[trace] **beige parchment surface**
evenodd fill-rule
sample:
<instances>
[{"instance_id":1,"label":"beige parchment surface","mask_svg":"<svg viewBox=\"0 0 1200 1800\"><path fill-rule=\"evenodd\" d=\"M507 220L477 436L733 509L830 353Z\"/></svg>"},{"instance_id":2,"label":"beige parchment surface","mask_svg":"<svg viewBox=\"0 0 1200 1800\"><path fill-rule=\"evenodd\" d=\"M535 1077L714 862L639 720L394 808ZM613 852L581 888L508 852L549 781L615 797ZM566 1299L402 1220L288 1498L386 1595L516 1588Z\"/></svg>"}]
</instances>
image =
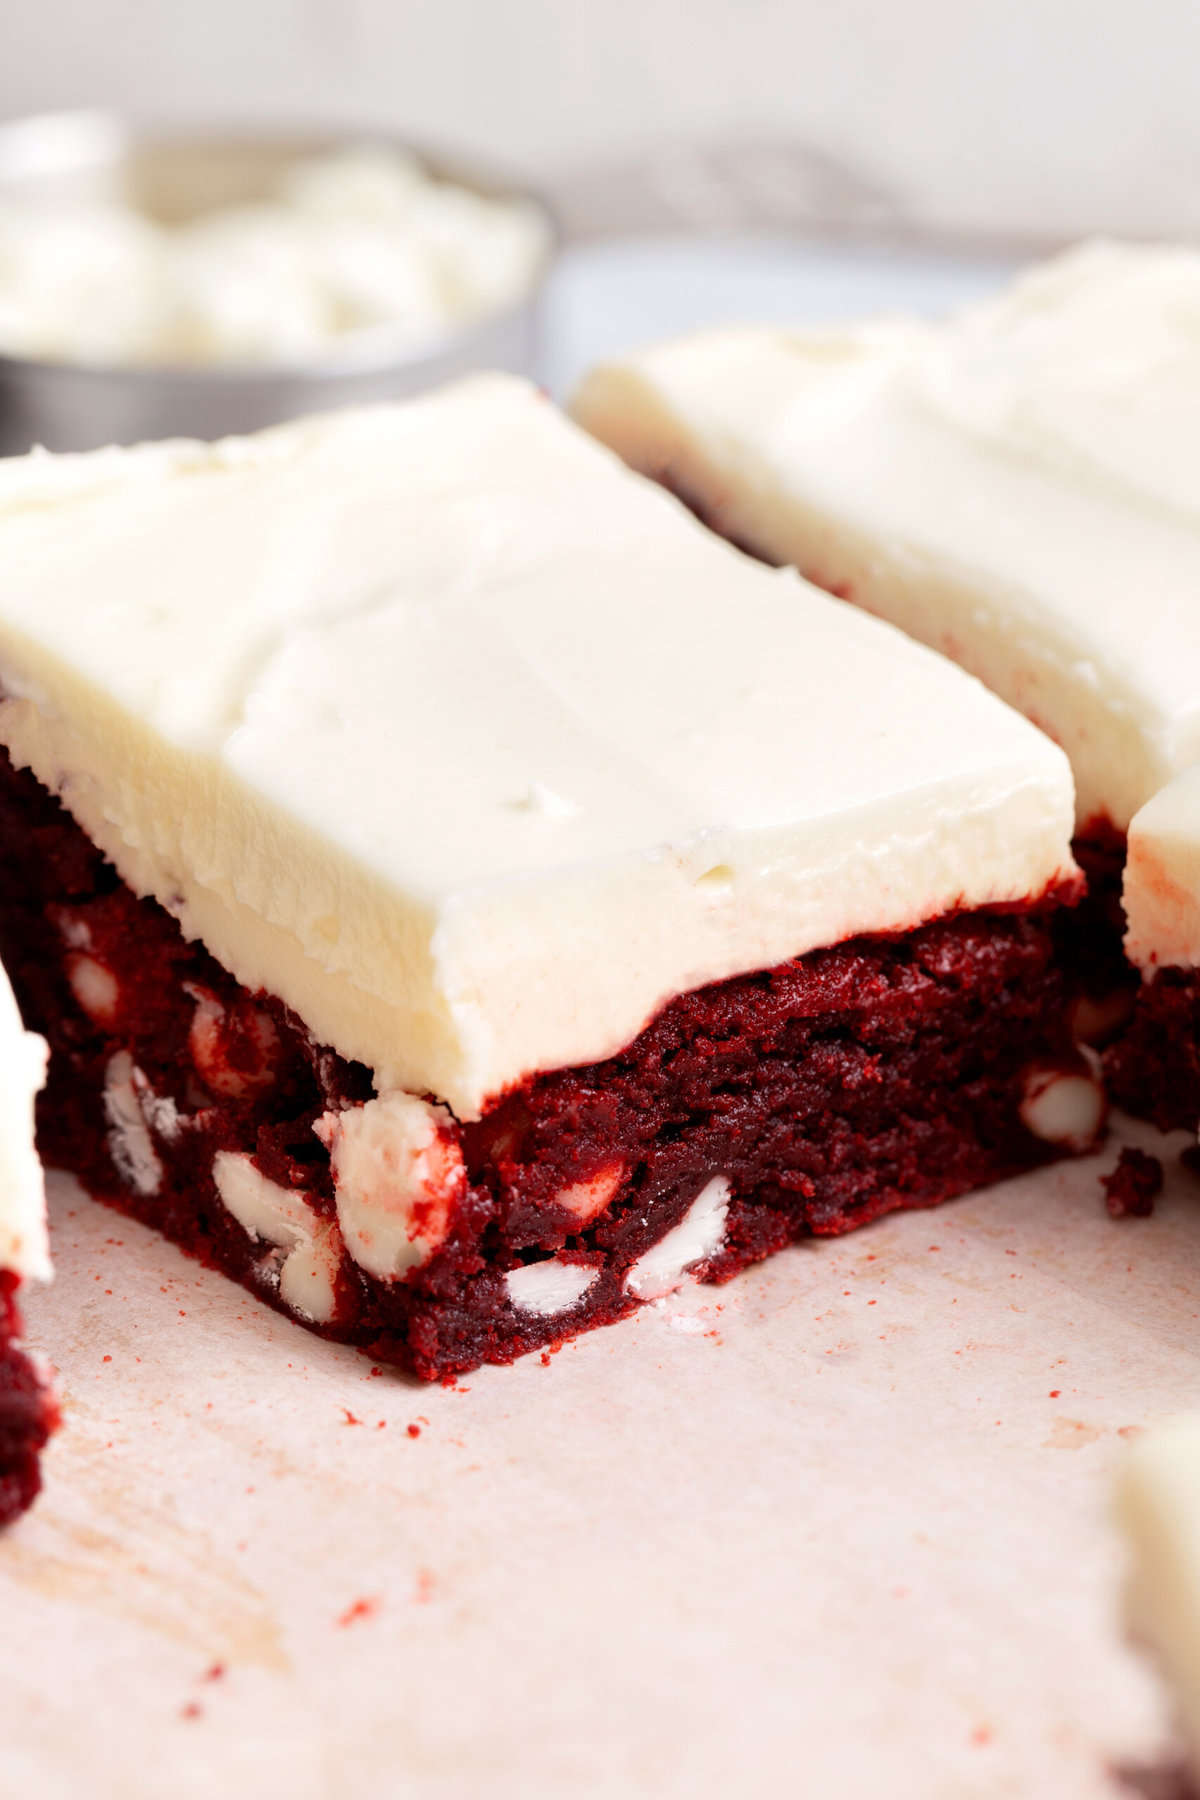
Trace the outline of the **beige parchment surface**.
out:
<instances>
[{"instance_id":1,"label":"beige parchment surface","mask_svg":"<svg viewBox=\"0 0 1200 1800\"><path fill-rule=\"evenodd\" d=\"M29 1328L60 1368L66 1415L38 1508L0 1542L0 1795L31 1800L227 1797L700 1796L775 1794L926 1800L990 1795L1098 1800L1122 1794L1112 1766L1151 1763L1167 1742L1156 1684L1122 1644L1116 1620L1121 1553L1107 1520L1109 1474L1126 1438L1154 1417L1200 1403L1200 1182L1175 1170L1155 1219L1114 1224L1105 1215L1095 1175L1115 1159L1106 1155L835 1241L799 1247L724 1289L693 1289L557 1353L427 1390L308 1336L144 1231L55 1183L56 1285L29 1304Z\"/></svg>"}]
</instances>

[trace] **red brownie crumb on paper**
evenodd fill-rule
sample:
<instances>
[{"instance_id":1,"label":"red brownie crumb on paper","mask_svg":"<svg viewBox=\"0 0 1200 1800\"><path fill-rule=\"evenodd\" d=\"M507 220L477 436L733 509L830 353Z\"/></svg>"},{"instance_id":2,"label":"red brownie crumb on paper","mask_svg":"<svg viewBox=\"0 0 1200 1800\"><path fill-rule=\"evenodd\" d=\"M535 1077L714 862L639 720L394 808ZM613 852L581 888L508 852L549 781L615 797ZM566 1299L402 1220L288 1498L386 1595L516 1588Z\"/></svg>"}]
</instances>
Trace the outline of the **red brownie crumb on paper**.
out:
<instances>
[{"instance_id":1,"label":"red brownie crumb on paper","mask_svg":"<svg viewBox=\"0 0 1200 1800\"><path fill-rule=\"evenodd\" d=\"M1133 1147L1122 1148L1115 1170L1100 1179L1106 1193L1106 1205L1109 1215L1115 1219L1127 1217L1147 1217L1153 1213L1155 1200L1162 1189L1164 1177L1162 1164L1157 1157Z\"/></svg>"}]
</instances>

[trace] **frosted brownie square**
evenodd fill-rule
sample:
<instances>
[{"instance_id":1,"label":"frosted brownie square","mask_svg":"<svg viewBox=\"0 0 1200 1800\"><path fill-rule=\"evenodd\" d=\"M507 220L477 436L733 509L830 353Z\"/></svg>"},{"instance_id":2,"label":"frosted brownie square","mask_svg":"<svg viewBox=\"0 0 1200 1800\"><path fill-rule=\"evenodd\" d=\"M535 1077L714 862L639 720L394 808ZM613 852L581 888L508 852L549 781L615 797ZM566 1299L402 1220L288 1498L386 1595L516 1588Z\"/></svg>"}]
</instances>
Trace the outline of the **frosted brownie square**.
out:
<instances>
[{"instance_id":1,"label":"frosted brownie square","mask_svg":"<svg viewBox=\"0 0 1200 1800\"><path fill-rule=\"evenodd\" d=\"M1130 827L1123 896L1127 920L1126 953L1142 977L1131 1020L1105 1054L1105 1070L1115 1099L1126 1109L1167 1129L1200 1129L1200 768L1193 768L1168 785L1136 815Z\"/></svg>"},{"instance_id":2,"label":"frosted brownie square","mask_svg":"<svg viewBox=\"0 0 1200 1800\"><path fill-rule=\"evenodd\" d=\"M46 1045L24 1029L7 978L0 967L0 1528L7 1524L30 1504L40 1488L39 1456L57 1419L57 1410L45 1368L24 1348L18 1303L20 1288L28 1280L47 1280L51 1274L46 1229L44 1183L34 1141L34 1098L42 1083L46 1062Z\"/></svg>"},{"instance_id":3,"label":"frosted brownie square","mask_svg":"<svg viewBox=\"0 0 1200 1800\"><path fill-rule=\"evenodd\" d=\"M1091 243L1028 273L998 298L937 327L899 320L823 331L758 328L714 330L633 354L592 372L573 401L574 416L633 465L679 492L716 530L769 562L796 566L808 577L952 657L1046 730L1070 755L1077 785L1077 851L1094 893L1074 950L1096 1002L1121 981L1119 891L1124 836L1135 811L1200 752L1200 255L1195 250ZM1122 1012L1094 1006L1084 1028L1100 1035Z\"/></svg>"},{"instance_id":4,"label":"frosted brownie square","mask_svg":"<svg viewBox=\"0 0 1200 1800\"><path fill-rule=\"evenodd\" d=\"M46 1156L305 1323L432 1378L515 1355L621 1316L690 1275L718 1281L805 1233L845 1231L893 1208L927 1205L1093 1141L1104 1103L1067 1030L1050 924L1076 892L1071 774L1060 750L967 675L889 628L726 546L516 380L485 376L411 404L332 415L219 446L176 444L0 466L0 739L10 757L0 787L0 937L28 1020L53 1046L41 1138Z\"/></svg>"}]
</instances>

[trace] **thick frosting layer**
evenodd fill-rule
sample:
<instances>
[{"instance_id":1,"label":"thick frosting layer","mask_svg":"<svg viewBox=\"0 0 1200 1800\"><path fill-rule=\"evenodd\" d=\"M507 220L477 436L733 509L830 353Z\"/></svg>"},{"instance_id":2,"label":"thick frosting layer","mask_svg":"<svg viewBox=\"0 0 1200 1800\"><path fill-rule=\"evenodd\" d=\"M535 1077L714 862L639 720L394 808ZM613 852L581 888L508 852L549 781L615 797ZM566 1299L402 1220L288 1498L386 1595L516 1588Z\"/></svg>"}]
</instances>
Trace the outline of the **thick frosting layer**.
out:
<instances>
[{"instance_id":1,"label":"thick frosting layer","mask_svg":"<svg viewBox=\"0 0 1200 1800\"><path fill-rule=\"evenodd\" d=\"M1050 732L1073 760L1081 822L1103 814L1121 829L1161 784L1200 755L1200 252L1092 243L1024 276L1007 295L939 329L898 323L823 332L750 329L715 331L646 351L593 372L574 401L575 416L634 465L680 488L723 533L807 574L953 657Z\"/></svg>"},{"instance_id":2,"label":"thick frosting layer","mask_svg":"<svg viewBox=\"0 0 1200 1800\"><path fill-rule=\"evenodd\" d=\"M1130 826L1123 895L1127 923L1126 954L1148 975L1161 966L1200 966L1200 766L1176 778L1140 810Z\"/></svg>"},{"instance_id":3,"label":"thick frosting layer","mask_svg":"<svg viewBox=\"0 0 1200 1800\"><path fill-rule=\"evenodd\" d=\"M47 1280L51 1273L48 1246L43 1173L34 1144L33 1103L44 1081L47 1047L41 1038L25 1031L7 978L0 968L0 1268L21 1276Z\"/></svg>"},{"instance_id":4,"label":"thick frosting layer","mask_svg":"<svg viewBox=\"0 0 1200 1800\"><path fill-rule=\"evenodd\" d=\"M464 1118L526 1074L613 1054L675 993L869 930L906 929L949 908L1025 899L1070 873L1071 776L1060 751L961 672L875 620L734 552L567 422L527 384L489 375L410 404L332 415L219 446L180 444L0 464L0 687L0 740L54 790L140 894L153 894L247 986L277 992L323 1041L375 1068L378 1085L440 1096Z\"/></svg>"}]
</instances>

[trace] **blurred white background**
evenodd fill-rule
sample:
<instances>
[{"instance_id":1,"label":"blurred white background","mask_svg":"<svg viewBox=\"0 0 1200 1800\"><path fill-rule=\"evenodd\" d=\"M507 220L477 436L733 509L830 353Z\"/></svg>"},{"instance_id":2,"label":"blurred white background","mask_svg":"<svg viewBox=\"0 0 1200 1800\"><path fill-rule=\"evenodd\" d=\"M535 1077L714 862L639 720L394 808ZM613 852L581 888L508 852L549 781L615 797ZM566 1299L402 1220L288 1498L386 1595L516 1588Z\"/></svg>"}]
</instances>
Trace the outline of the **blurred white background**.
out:
<instances>
[{"instance_id":1,"label":"blurred white background","mask_svg":"<svg viewBox=\"0 0 1200 1800\"><path fill-rule=\"evenodd\" d=\"M375 123L505 157L527 172L559 179L655 153L657 182L704 210L694 169L670 154L681 144L786 141L817 152L815 210L1009 234L1065 235L1097 227L1147 235L1200 229L1200 4L1195 0L758 0L190 0L0 0L0 112L104 102L159 117ZM758 174L760 188L788 187L793 177L770 164Z\"/></svg>"}]
</instances>

